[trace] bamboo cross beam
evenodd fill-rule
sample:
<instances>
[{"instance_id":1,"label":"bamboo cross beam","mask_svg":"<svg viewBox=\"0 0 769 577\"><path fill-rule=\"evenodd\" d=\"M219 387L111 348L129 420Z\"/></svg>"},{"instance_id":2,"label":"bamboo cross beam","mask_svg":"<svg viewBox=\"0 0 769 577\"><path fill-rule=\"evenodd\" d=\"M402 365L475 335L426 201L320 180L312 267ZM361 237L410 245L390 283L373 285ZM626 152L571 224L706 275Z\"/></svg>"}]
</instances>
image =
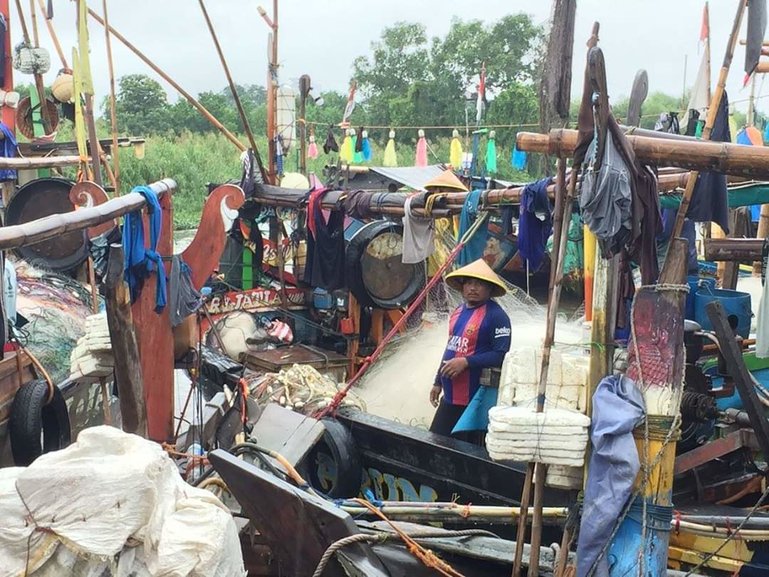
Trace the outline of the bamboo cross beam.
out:
<instances>
[{"instance_id":1,"label":"bamboo cross beam","mask_svg":"<svg viewBox=\"0 0 769 577\"><path fill-rule=\"evenodd\" d=\"M48 156L44 157L20 157L4 158L0 157L0 169L25 170L33 170L47 168L60 168L78 165L82 159L78 156ZM86 160L90 161L90 157Z\"/></svg>"},{"instance_id":2,"label":"bamboo cross beam","mask_svg":"<svg viewBox=\"0 0 769 577\"><path fill-rule=\"evenodd\" d=\"M140 209L146 205L146 199L139 193L132 193L110 200L101 205L79 209L71 212L56 214L22 224L0 228L0 250L12 249L30 245L54 238L68 232L83 230ZM159 196L166 194L172 194L176 187L176 182L170 179L165 179L149 185L151 189Z\"/></svg>"},{"instance_id":3,"label":"bamboo cross beam","mask_svg":"<svg viewBox=\"0 0 769 577\"><path fill-rule=\"evenodd\" d=\"M711 170L728 174L769 180L769 147L753 147L723 142L695 141L647 137L630 134L625 137L633 148L637 157L641 162L665 166L672 166L694 171L687 181L687 189L694 186L699 170ZM558 154L571 155L576 147L578 135L576 130L556 129L546 135L526 132L518 132L516 143L519 150L553 155Z\"/></svg>"},{"instance_id":4,"label":"bamboo cross beam","mask_svg":"<svg viewBox=\"0 0 769 577\"><path fill-rule=\"evenodd\" d=\"M183 96L194 107L199 111L204 118L214 126L242 152L248 149L242 142L213 116L201 103L185 90L166 73L113 27L108 25L109 32L134 53L138 57ZM100 24L105 27L105 22L101 16L89 7L87 12Z\"/></svg>"},{"instance_id":5,"label":"bamboo cross beam","mask_svg":"<svg viewBox=\"0 0 769 577\"><path fill-rule=\"evenodd\" d=\"M763 238L713 238L704 240L704 255L706 260L713 261L732 261L743 262L760 260L762 258L764 242Z\"/></svg>"}]
</instances>

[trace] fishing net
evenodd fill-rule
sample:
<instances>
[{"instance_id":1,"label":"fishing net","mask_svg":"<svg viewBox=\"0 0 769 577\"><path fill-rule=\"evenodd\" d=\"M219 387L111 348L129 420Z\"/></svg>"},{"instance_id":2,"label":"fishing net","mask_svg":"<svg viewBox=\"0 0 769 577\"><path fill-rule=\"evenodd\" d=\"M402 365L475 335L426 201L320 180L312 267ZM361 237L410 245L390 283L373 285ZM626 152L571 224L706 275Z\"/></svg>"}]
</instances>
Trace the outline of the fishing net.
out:
<instances>
[{"instance_id":1,"label":"fishing net","mask_svg":"<svg viewBox=\"0 0 769 577\"><path fill-rule=\"evenodd\" d=\"M17 331L20 341L38 359L54 381L61 382L69 376L70 368L70 355L78 340L85 333L86 319L92 313L90 292L83 284L65 276L34 268L24 263L16 264L18 288L17 311L30 322Z\"/></svg>"},{"instance_id":2,"label":"fishing net","mask_svg":"<svg viewBox=\"0 0 769 577\"><path fill-rule=\"evenodd\" d=\"M463 303L462 295L448 286L443 280L429 290L424 302L407 321L404 331L391 341L378 361L369 369L355 389L365 402L370 413L421 428L428 428L435 410L429 402L429 393L447 342L449 317L454 310ZM521 288L502 279L507 289L506 295L494 299L508 314L511 322L513 347L534 347L540 350L545 334L547 308ZM555 341L556 347L578 354L588 351L585 336L583 308L560 312L557 319ZM437 252L447 256L457 243L449 230L436 235ZM428 275L432 275L438 267L428 261Z\"/></svg>"}]
</instances>

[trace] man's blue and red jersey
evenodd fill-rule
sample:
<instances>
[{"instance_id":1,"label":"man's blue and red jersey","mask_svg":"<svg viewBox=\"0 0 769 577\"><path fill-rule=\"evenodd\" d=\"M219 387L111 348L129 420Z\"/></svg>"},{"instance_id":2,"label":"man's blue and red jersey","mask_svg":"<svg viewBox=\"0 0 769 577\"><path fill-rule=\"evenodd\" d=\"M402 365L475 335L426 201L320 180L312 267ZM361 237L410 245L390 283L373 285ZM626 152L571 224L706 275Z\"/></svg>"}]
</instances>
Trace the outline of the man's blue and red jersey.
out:
<instances>
[{"instance_id":1,"label":"man's blue and red jersey","mask_svg":"<svg viewBox=\"0 0 769 577\"><path fill-rule=\"evenodd\" d=\"M449 327L449 340L442 361L463 357L467 358L469 368L452 379L441 375L439 371L435 381L443 388L444 402L455 405L467 405L479 389L482 370L486 368L501 367L505 356L511 345L511 329L509 317L496 302L490 300L480 306L471 308L464 304L456 309L451 315Z\"/></svg>"}]
</instances>

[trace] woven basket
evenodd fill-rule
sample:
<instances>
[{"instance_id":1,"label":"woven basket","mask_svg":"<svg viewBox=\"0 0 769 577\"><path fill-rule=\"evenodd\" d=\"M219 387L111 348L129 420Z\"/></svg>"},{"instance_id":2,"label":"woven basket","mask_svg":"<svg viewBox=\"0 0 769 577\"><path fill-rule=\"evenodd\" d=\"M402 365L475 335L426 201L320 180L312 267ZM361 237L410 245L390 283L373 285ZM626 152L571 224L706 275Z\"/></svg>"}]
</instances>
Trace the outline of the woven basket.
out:
<instances>
[{"instance_id":1,"label":"woven basket","mask_svg":"<svg viewBox=\"0 0 769 577\"><path fill-rule=\"evenodd\" d=\"M33 108L29 97L25 97L19 101L16 111L16 125L18 130L27 138L31 140L35 139L33 119ZM59 116L56 104L50 100L46 99L46 104L49 118L51 122L50 133L56 131L59 123Z\"/></svg>"}]
</instances>

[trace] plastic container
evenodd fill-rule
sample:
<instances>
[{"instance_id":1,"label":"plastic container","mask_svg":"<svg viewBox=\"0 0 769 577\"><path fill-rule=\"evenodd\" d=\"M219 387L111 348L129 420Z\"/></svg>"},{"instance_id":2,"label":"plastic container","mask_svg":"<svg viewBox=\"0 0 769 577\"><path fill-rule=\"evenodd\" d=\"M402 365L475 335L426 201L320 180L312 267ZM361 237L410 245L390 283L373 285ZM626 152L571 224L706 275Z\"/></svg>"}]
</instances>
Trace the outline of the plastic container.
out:
<instances>
[{"instance_id":1,"label":"plastic container","mask_svg":"<svg viewBox=\"0 0 769 577\"><path fill-rule=\"evenodd\" d=\"M752 317L751 298L749 293L725 289L718 289L707 286L699 288L695 295L694 310L694 320L700 324L704 330L714 330L706 311L706 305L715 300L719 300L723 306L730 322L736 333L744 338L749 338Z\"/></svg>"},{"instance_id":2,"label":"plastic container","mask_svg":"<svg viewBox=\"0 0 769 577\"><path fill-rule=\"evenodd\" d=\"M642 543L643 500L638 496L632 504L629 512L620 525L609 549L607 558L610 577L636 575L638 571L638 553ZM669 538L673 513L673 507L659 506L647 503L646 510L646 540L644 550L645 575L664 575L667 567L667 561Z\"/></svg>"},{"instance_id":3,"label":"plastic container","mask_svg":"<svg viewBox=\"0 0 769 577\"><path fill-rule=\"evenodd\" d=\"M329 292L324 289L320 288L315 288L313 291L313 305L315 309L322 310L329 310L333 307L334 301L332 296Z\"/></svg>"},{"instance_id":4,"label":"plastic container","mask_svg":"<svg viewBox=\"0 0 769 577\"><path fill-rule=\"evenodd\" d=\"M686 299L685 312L685 318L693 320L695 319L695 308L696 294L698 290L703 290L707 287L710 291L716 289L716 282L715 278L701 278L697 276L689 276L687 280L690 289Z\"/></svg>"}]
</instances>

